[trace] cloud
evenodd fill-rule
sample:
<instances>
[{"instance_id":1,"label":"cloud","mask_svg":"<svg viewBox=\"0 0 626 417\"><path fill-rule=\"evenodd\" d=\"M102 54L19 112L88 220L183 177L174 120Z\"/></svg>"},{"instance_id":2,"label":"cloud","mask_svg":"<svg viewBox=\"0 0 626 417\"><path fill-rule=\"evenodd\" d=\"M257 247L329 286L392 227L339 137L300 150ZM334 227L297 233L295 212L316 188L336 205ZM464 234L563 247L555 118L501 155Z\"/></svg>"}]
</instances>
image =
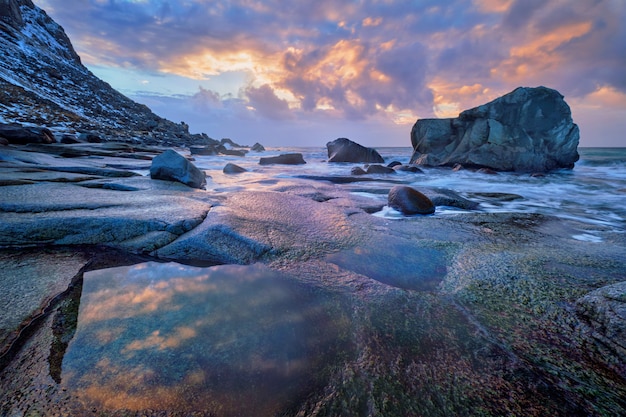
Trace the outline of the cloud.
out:
<instances>
[{"instance_id":1,"label":"cloud","mask_svg":"<svg viewBox=\"0 0 626 417\"><path fill-rule=\"evenodd\" d=\"M348 120L351 124L367 120L406 123L412 117L429 117L452 113L484 103L519 86L545 85L561 91L568 100L582 98L607 87L621 94L626 92L626 3L613 0L488 0L427 2L364 0L358 3L329 0L287 3L277 0L242 0L220 1L180 0L108 1L86 0L41 0L37 2L64 26L86 65L117 67L196 80L201 89L181 101L183 110L212 112L221 118L299 122L302 127L314 120ZM243 74L240 84L225 90L206 83L230 73ZM167 111L179 115L182 110L173 108Z\"/></svg>"},{"instance_id":2,"label":"cloud","mask_svg":"<svg viewBox=\"0 0 626 417\"><path fill-rule=\"evenodd\" d=\"M283 120L291 118L292 114L290 113L289 106L287 101L278 97L273 89L267 84L265 84L258 88L250 86L246 88L244 92L249 101L249 105L255 109L259 114L270 119L277 120Z\"/></svg>"}]
</instances>

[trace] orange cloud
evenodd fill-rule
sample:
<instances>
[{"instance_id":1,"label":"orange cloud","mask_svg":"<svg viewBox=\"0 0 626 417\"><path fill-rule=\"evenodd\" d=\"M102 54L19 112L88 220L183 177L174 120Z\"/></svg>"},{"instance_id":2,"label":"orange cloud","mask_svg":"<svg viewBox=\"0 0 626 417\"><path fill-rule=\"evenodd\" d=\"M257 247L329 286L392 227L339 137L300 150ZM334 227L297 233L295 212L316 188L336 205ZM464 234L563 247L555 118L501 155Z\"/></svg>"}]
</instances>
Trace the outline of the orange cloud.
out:
<instances>
[{"instance_id":1,"label":"orange cloud","mask_svg":"<svg viewBox=\"0 0 626 417\"><path fill-rule=\"evenodd\" d=\"M513 3L513 0L474 0L473 2L480 12L487 13L504 13L508 11Z\"/></svg>"},{"instance_id":2,"label":"orange cloud","mask_svg":"<svg viewBox=\"0 0 626 417\"><path fill-rule=\"evenodd\" d=\"M587 34L592 28L592 22L581 22L558 27L549 32L533 37L518 45L510 48L509 53L509 58L504 60L496 67L491 70L491 76L501 78L510 83L527 85L530 80L536 79L541 85L545 72L564 64L564 59L559 53L557 49L564 44Z\"/></svg>"}]
</instances>

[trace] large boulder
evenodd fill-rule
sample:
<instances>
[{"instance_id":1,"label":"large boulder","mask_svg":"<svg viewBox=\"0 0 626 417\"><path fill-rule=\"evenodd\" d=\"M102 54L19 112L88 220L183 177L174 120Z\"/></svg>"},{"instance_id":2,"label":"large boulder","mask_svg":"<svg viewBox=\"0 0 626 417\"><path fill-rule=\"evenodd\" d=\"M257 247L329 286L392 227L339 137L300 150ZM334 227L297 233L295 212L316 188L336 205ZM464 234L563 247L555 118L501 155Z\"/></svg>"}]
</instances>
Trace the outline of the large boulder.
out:
<instances>
[{"instance_id":1,"label":"large boulder","mask_svg":"<svg viewBox=\"0 0 626 417\"><path fill-rule=\"evenodd\" d=\"M328 162L342 162L365 163L383 163L384 160L380 154L373 148L367 148L346 138L339 138L326 144L328 152Z\"/></svg>"},{"instance_id":2,"label":"large boulder","mask_svg":"<svg viewBox=\"0 0 626 417\"><path fill-rule=\"evenodd\" d=\"M411 133L411 141L414 151L410 162L423 165L436 166L453 166L457 164L474 167L485 167L500 171L543 172L561 168L572 168L579 157L577 150L579 139L579 128L573 122L570 109L560 93L555 90L544 87L531 88L521 87L512 92L484 105L462 112L458 118L442 119L421 119L416 122Z\"/></svg>"},{"instance_id":3,"label":"large boulder","mask_svg":"<svg viewBox=\"0 0 626 417\"><path fill-rule=\"evenodd\" d=\"M181 155L172 150L167 150L153 159L150 169L150 175L152 179L155 179L180 182L189 186L189 187L203 189L206 184L206 174Z\"/></svg>"}]
</instances>

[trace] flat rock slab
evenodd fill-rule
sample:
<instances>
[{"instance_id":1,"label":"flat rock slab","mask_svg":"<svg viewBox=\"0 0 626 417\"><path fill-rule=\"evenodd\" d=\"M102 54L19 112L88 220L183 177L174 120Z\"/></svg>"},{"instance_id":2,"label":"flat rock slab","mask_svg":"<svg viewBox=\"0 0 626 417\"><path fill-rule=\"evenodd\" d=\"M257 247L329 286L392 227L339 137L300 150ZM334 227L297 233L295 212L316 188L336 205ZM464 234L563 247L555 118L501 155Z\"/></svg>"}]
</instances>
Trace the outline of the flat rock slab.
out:
<instances>
[{"instance_id":1,"label":"flat rock slab","mask_svg":"<svg viewBox=\"0 0 626 417\"><path fill-rule=\"evenodd\" d=\"M123 191L101 188L87 188L71 183L43 183L28 185L2 187L0 198L0 246L18 246L42 244L103 244L115 247L124 247L125 242L159 231L162 237L168 235L171 241L201 223L212 205L206 195L198 196L186 186L166 183L160 188L146 177L130 182L140 191ZM133 247L136 252L155 250L154 244L147 241L145 247Z\"/></svg>"},{"instance_id":2,"label":"flat rock slab","mask_svg":"<svg viewBox=\"0 0 626 417\"><path fill-rule=\"evenodd\" d=\"M55 297L67 290L73 280L88 262L91 256L80 251L67 249L30 249L21 251L0 250L0 281L1 285L0 298L0 329L0 355L4 354L11 343L15 340L20 329L35 316L41 313Z\"/></svg>"}]
</instances>

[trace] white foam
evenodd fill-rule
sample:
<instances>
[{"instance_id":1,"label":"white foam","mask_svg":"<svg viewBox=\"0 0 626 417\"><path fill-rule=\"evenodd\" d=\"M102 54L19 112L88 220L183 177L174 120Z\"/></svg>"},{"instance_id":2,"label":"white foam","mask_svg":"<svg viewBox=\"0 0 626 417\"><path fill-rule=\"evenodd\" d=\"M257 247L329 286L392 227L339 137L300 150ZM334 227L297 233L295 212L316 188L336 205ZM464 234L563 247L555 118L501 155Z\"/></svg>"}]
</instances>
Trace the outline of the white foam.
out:
<instances>
[{"instance_id":1,"label":"white foam","mask_svg":"<svg viewBox=\"0 0 626 417\"><path fill-rule=\"evenodd\" d=\"M604 240L601 237L586 233L582 234L574 235L571 237L577 240L594 243L600 243Z\"/></svg>"}]
</instances>

